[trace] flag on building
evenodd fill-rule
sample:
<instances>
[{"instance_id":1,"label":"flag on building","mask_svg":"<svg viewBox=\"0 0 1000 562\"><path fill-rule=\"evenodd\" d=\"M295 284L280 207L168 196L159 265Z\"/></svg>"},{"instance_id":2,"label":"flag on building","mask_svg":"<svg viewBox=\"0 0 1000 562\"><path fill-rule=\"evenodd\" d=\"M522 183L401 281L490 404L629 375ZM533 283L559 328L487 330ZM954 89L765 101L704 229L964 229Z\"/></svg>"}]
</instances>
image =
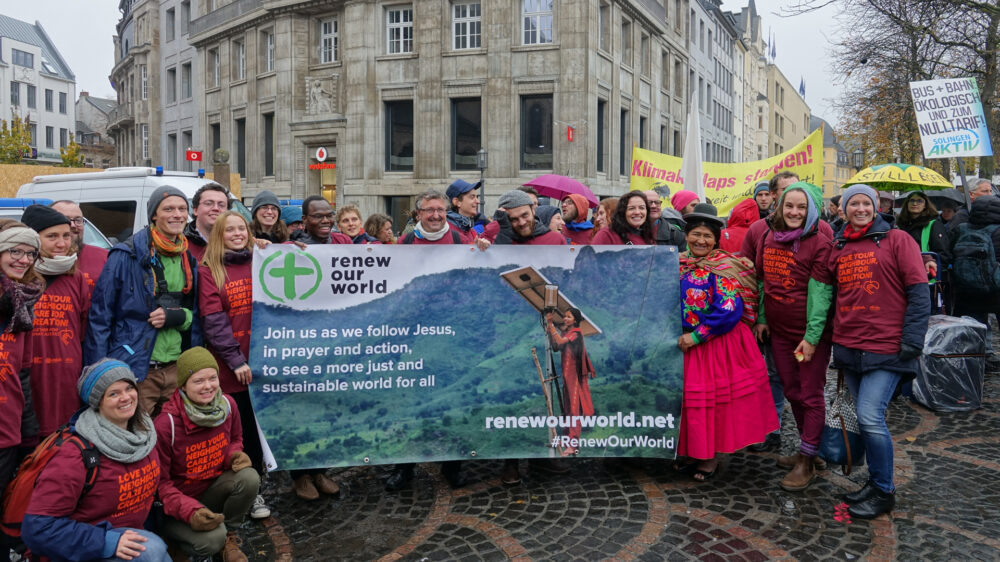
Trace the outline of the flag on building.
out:
<instances>
[{"instance_id":1,"label":"flag on building","mask_svg":"<svg viewBox=\"0 0 1000 562\"><path fill-rule=\"evenodd\" d=\"M804 77L800 77L800 81L799 92L800 94L804 99L805 95L805 88Z\"/></svg>"}]
</instances>

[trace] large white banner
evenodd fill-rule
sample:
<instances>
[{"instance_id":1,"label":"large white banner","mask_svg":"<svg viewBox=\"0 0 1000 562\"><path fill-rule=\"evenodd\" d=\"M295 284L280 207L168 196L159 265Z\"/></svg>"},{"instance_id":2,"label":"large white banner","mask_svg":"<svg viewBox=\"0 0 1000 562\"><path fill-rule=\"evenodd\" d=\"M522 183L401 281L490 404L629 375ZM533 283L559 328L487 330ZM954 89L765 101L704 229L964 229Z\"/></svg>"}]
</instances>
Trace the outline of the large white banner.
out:
<instances>
[{"instance_id":1,"label":"large white banner","mask_svg":"<svg viewBox=\"0 0 1000 562\"><path fill-rule=\"evenodd\" d=\"M978 88L974 78L953 78L911 82L910 87L924 154L928 158L974 157L992 155L990 138Z\"/></svg>"}]
</instances>

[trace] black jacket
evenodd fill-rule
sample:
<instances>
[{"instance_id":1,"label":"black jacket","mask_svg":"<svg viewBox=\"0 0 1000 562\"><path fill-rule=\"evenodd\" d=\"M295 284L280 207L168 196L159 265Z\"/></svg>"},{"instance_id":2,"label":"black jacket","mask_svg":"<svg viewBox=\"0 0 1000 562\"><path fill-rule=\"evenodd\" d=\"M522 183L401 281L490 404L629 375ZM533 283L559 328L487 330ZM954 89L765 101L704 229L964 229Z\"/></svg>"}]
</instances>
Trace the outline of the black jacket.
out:
<instances>
[{"instance_id":1,"label":"black jacket","mask_svg":"<svg viewBox=\"0 0 1000 562\"><path fill-rule=\"evenodd\" d=\"M951 245L946 227L940 219L935 219L931 227L927 251L937 253L943 264L946 265L951 263ZM920 245L924 228L930 221L928 217L923 217L911 223L903 224L897 217L897 226L902 230L906 232Z\"/></svg>"}]
</instances>

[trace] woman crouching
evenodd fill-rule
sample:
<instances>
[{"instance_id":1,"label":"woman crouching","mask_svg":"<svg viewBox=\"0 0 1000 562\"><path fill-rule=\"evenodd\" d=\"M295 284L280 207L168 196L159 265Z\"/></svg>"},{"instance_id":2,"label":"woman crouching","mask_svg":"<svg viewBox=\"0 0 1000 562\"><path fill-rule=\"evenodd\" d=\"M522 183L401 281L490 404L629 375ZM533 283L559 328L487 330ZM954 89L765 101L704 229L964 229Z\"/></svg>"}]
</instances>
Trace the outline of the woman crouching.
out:
<instances>
[{"instance_id":1,"label":"woman crouching","mask_svg":"<svg viewBox=\"0 0 1000 562\"><path fill-rule=\"evenodd\" d=\"M34 555L60 560L120 560L169 562L166 546L160 538L142 528L150 510L160 478L161 466L155 449L156 439L152 421L139 405L136 378L125 363L111 359L104 359L84 369L77 385L80 398L90 406L78 413L70 423L76 434L94 445L98 454L97 476L89 491L84 488L88 469L85 465L83 449L65 444L59 448L40 474L22 524L22 539Z\"/></svg>"},{"instance_id":2,"label":"woman crouching","mask_svg":"<svg viewBox=\"0 0 1000 562\"><path fill-rule=\"evenodd\" d=\"M246 561L233 530L241 523L257 496L260 480L248 457L242 450L242 429L238 410L233 399L220 390L217 363L211 353L203 347L194 347L182 353L177 362L178 390L164 406L155 423L164 476L160 484L160 495L167 517L163 527L164 536L177 542L181 549L191 557L209 559L221 550L223 562Z\"/></svg>"}]
</instances>

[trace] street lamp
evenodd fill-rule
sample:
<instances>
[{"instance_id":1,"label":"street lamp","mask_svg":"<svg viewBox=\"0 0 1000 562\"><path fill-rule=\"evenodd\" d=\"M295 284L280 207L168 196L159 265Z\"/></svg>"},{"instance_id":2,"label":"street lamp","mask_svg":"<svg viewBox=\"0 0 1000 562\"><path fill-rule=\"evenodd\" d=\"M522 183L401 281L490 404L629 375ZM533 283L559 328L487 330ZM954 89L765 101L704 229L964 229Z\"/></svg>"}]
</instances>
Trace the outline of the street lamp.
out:
<instances>
[{"instance_id":1,"label":"street lamp","mask_svg":"<svg viewBox=\"0 0 1000 562\"><path fill-rule=\"evenodd\" d=\"M485 216L485 192L484 173L488 166L488 151L482 146L477 153L477 166L480 171L480 208L479 212Z\"/></svg>"},{"instance_id":2,"label":"street lamp","mask_svg":"<svg viewBox=\"0 0 1000 562\"><path fill-rule=\"evenodd\" d=\"M864 166L864 152L860 149L856 149L853 153L853 162L854 166L859 173Z\"/></svg>"}]
</instances>

